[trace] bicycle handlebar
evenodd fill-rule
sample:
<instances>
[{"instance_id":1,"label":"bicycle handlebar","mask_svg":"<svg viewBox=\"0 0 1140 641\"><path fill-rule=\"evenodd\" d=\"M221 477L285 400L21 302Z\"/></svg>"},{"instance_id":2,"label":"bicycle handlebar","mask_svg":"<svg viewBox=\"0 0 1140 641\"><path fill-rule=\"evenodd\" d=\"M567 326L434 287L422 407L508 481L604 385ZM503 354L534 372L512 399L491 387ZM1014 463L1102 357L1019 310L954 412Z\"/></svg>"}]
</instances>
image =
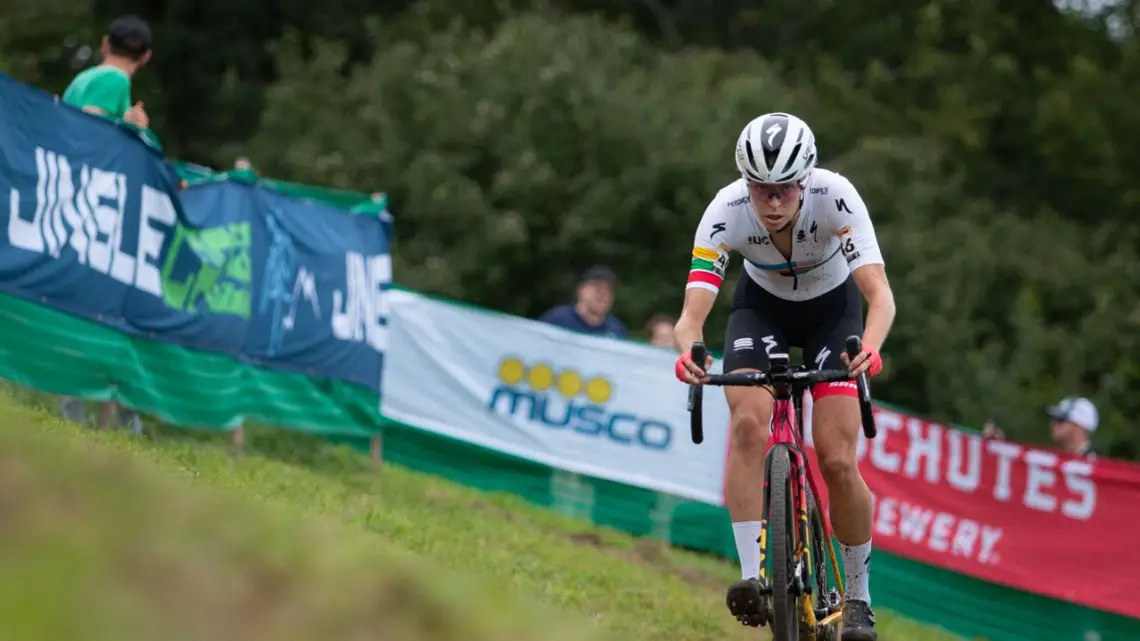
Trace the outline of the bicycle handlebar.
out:
<instances>
[{"instance_id":1,"label":"bicycle handlebar","mask_svg":"<svg viewBox=\"0 0 1140 641\"><path fill-rule=\"evenodd\" d=\"M792 367L786 364L786 356L780 364L770 363L768 371L707 375L708 380L702 383L690 385L688 409L691 417L691 436L694 443L699 444L703 441L703 385L728 386L786 386L801 391L815 384L851 380L850 373L847 369L813 370L805 369L801 366ZM876 438L877 431L872 410L869 380L865 372L855 378L863 432L868 439ZM690 352L691 359L703 369L708 355L706 346L701 342L694 342ZM860 338L854 335L847 338L846 352L852 359L862 351Z\"/></svg>"}]
</instances>

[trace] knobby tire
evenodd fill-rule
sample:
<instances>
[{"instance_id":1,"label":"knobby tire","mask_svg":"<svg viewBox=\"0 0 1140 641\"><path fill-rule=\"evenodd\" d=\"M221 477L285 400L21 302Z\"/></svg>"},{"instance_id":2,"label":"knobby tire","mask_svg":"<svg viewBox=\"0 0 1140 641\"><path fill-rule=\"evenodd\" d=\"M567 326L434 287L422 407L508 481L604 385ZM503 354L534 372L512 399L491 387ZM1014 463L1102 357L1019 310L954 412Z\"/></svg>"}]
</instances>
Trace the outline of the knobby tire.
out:
<instances>
[{"instance_id":1,"label":"knobby tire","mask_svg":"<svg viewBox=\"0 0 1140 641\"><path fill-rule=\"evenodd\" d=\"M773 641L797 641L799 630L799 599L791 593L795 559L795 512L792 499L790 451L784 447L776 447L771 458L769 494L770 508L769 528L771 533L773 620L772 625Z\"/></svg>"}]
</instances>

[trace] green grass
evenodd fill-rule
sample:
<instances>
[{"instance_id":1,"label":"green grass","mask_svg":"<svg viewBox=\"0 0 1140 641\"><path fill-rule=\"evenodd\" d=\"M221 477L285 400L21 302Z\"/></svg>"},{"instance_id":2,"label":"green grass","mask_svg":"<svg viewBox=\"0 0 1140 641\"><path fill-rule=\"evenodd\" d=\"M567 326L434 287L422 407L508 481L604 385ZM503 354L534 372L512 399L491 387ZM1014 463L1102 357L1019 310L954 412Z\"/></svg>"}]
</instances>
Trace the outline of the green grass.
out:
<instances>
[{"instance_id":1,"label":"green grass","mask_svg":"<svg viewBox=\"0 0 1140 641\"><path fill-rule=\"evenodd\" d=\"M0 639L170 640L389 639L402 641L647 640L692 641L766 638L762 633L742 628L725 613L722 589L737 575L734 565L541 511L512 496L486 494L393 466L374 472L365 457L345 449L307 441L303 464L281 461L280 440L254 438L269 447L235 457L223 436L201 437L161 430L154 440L72 426L0 393L0 632ZM880 638L884 641L949 641L957 638L880 612Z\"/></svg>"}]
</instances>

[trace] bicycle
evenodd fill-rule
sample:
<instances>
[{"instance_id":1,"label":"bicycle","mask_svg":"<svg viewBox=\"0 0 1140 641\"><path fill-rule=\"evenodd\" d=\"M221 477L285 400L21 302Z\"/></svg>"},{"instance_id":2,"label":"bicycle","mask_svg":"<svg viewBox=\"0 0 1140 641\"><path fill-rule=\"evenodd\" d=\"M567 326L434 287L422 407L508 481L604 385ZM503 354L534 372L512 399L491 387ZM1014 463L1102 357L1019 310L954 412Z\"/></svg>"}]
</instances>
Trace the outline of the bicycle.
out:
<instances>
[{"instance_id":1,"label":"bicycle","mask_svg":"<svg viewBox=\"0 0 1140 641\"><path fill-rule=\"evenodd\" d=\"M802 365L792 366L788 354L770 354L768 371L730 374L710 374L708 382L690 385L688 409L690 413L692 441L699 445L703 440L703 386L769 386L775 401L766 455L758 576L761 588L761 625L770 622L774 641L796 641L801 636L808 641L836 641L840 640L845 594L829 521L823 519L815 478L803 453L802 416L802 397L805 390L815 384L851 380L847 369L811 370ZM864 372L856 380L863 432L869 440L876 436L868 377ZM708 352L703 342L695 342L690 353L693 361L703 366ZM847 338L846 351L852 359L862 350L859 336ZM770 538L772 574L770 585L765 566L768 556L766 542ZM829 564L835 588L829 589L828 574ZM825 543L828 563L824 558Z\"/></svg>"}]
</instances>

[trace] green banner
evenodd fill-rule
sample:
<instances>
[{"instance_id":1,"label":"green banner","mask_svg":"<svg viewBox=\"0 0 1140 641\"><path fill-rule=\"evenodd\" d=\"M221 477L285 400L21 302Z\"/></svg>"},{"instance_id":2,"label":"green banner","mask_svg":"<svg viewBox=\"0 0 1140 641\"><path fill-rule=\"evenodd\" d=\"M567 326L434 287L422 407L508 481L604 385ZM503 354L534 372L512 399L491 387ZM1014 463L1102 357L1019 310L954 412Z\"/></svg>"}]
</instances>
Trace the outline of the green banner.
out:
<instances>
[{"instance_id":1,"label":"green banner","mask_svg":"<svg viewBox=\"0 0 1140 641\"><path fill-rule=\"evenodd\" d=\"M0 377L47 392L94 400L112 400L175 425L204 429L231 429L249 421L320 433L365 436L375 433L380 425L377 394L361 386L340 381L311 379L303 375L278 372L246 364L220 354L189 350L155 341L135 337L7 295L0 295L0 336L9 337L0 342Z\"/></svg>"}]
</instances>

